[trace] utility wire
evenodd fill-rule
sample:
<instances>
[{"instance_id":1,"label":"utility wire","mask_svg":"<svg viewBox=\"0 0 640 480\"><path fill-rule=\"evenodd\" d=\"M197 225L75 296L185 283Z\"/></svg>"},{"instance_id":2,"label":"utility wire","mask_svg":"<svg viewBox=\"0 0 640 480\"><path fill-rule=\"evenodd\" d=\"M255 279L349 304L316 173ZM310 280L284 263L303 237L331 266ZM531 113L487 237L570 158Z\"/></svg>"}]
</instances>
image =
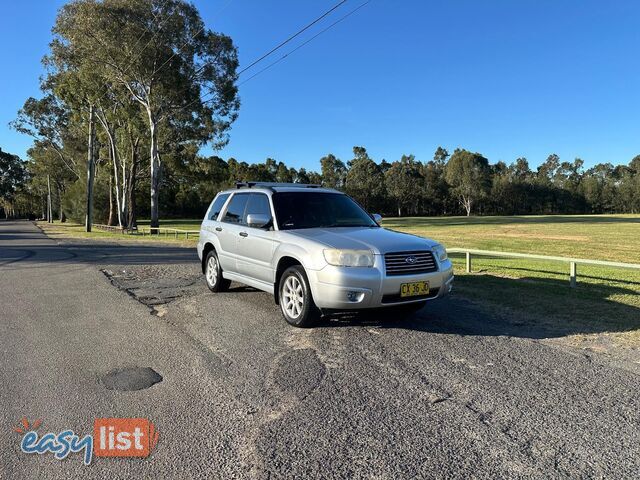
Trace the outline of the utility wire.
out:
<instances>
[{"instance_id":1,"label":"utility wire","mask_svg":"<svg viewBox=\"0 0 640 480\"><path fill-rule=\"evenodd\" d=\"M247 70L251 68L258 63L285 45L321 20L345 3L348 0L342 0L320 16L291 36L254 61L246 67L245 67L237 74L240 75Z\"/></svg>"},{"instance_id":2,"label":"utility wire","mask_svg":"<svg viewBox=\"0 0 640 480\"><path fill-rule=\"evenodd\" d=\"M246 83L260 74L272 67L286 58L290 55L303 47L318 37L362 8L373 0L368 0L363 3L340 18L299 45L295 48L279 58L273 62L238 84L240 86Z\"/></svg>"},{"instance_id":3,"label":"utility wire","mask_svg":"<svg viewBox=\"0 0 640 480\"><path fill-rule=\"evenodd\" d=\"M154 74L157 74L168 62L174 58L177 53L182 51L182 50L189 42L193 40L206 28L206 23L205 25L204 20L200 29L192 36L190 40L186 42L166 60L158 69L154 71ZM232 0L228 0L216 14L220 14L223 11L228 7Z\"/></svg>"}]
</instances>

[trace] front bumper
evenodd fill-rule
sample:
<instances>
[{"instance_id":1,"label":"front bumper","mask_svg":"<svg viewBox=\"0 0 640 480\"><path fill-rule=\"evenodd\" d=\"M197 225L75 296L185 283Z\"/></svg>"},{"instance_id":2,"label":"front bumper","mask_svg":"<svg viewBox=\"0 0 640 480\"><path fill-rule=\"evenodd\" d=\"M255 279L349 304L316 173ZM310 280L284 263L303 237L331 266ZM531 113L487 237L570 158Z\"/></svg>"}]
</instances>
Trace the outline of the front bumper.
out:
<instances>
[{"instance_id":1,"label":"front bumper","mask_svg":"<svg viewBox=\"0 0 640 480\"><path fill-rule=\"evenodd\" d=\"M320 270L308 270L307 273L314 301L320 309L347 310L388 307L413 303L445 297L451 291L454 277L452 264L449 260L440 263L438 271L420 274L389 276L385 275L381 257L377 255L374 267L370 268L360 267L341 267L327 266ZM429 281L430 293L426 296L400 298L400 284L418 281Z\"/></svg>"}]
</instances>

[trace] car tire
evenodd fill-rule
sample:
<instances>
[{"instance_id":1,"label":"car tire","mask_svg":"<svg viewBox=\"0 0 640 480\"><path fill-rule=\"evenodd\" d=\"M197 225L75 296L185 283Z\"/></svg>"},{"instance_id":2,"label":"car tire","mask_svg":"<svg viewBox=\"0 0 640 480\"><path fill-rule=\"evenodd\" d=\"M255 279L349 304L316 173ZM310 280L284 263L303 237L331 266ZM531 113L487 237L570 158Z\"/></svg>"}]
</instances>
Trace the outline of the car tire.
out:
<instances>
[{"instance_id":1,"label":"car tire","mask_svg":"<svg viewBox=\"0 0 640 480\"><path fill-rule=\"evenodd\" d=\"M231 282L228 280L223 278L222 271L218 258L214 250L211 250L207 255L205 262L205 278L208 288L213 292L221 292L226 291L229 287Z\"/></svg>"},{"instance_id":2,"label":"car tire","mask_svg":"<svg viewBox=\"0 0 640 480\"><path fill-rule=\"evenodd\" d=\"M319 311L313 300L307 276L302 266L296 265L288 268L281 276L278 288L279 296L279 302L282 314L286 321L291 325L302 328L307 328L313 326L317 321L319 317Z\"/></svg>"}]
</instances>

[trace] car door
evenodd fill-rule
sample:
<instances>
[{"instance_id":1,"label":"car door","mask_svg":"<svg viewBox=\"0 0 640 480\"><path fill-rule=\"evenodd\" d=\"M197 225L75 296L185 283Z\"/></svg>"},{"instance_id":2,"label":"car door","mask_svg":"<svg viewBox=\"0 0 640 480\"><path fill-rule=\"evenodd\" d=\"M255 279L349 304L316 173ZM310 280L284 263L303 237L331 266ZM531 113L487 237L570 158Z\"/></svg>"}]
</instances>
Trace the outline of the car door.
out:
<instances>
[{"instance_id":1,"label":"car door","mask_svg":"<svg viewBox=\"0 0 640 480\"><path fill-rule=\"evenodd\" d=\"M210 206L201 225L201 229L205 231L205 235L211 237L209 236L217 235L216 227L219 227L219 216L226 202L231 195L228 193L222 193L215 197Z\"/></svg>"},{"instance_id":2,"label":"car door","mask_svg":"<svg viewBox=\"0 0 640 480\"><path fill-rule=\"evenodd\" d=\"M263 228L256 228L247 226L247 216L251 214L258 215L267 215L273 219L273 215L269 198L266 194L256 192L250 194L245 211L242 228L240 229L239 236L237 263L239 273L260 281L273 284L273 272L272 259L275 246L273 226L273 222Z\"/></svg>"},{"instance_id":3,"label":"car door","mask_svg":"<svg viewBox=\"0 0 640 480\"><path fill-rule=\"evenodd\" d=\"M220 242L220 250L218 254L219 259L222 269L231 272L238 272L237 261L237 248L243 221L245 209L250 193L233 193L219 221L215 224L215 232Z\"/></svg>"}]
</instances>

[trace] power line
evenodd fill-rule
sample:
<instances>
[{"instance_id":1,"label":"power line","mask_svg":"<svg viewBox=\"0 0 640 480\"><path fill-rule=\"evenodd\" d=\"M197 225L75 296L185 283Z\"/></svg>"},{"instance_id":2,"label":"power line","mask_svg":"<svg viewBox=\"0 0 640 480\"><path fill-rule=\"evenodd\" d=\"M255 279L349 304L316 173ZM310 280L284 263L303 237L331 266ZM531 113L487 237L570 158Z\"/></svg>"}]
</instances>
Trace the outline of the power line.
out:
<instances>
[{"instance_id":1,"label":"power line","mask_svg":"<svg viewBox=\"0 0 640 480\"><path fill-rule=\"evenodd\" d=\"M343 21L371 2L373 0L367 0L331 24L326 27L298 46L242 82L236 86L242 85L277 64L296 51L300 49L339 23ZM209 91L200 99L196 99L186 105L180 106L175 109L179 111L196 103L200 100L204 104L211 102L215 100L215 91ZM269 54L262 57L252 64L241 71L238 75L239 75L255 64L268 56ZM323 17L346 1L345 0L334 6L330 11L325 13ZM300 33L308 28L311 24L302 30L289 38L292 39ZM222 91L222 94L226 93L231 90L229 88ZM213 97L205 100L208 95L214 95ZM312 23L317 23L318 19ZM236 87L235 85L230 88ZM274 49L270 53L276 50Z\"/></svg>"},{"instance_id":2,"label":"power line","mask_svg":"<svg viewBox=\"0 0 640 480\"><path fill-rule=\"evenodd\" d=\"M282 42L241 70L237 75L240 75L247 70L251 68L258 63L285 45L321 20L345 3L348 0L342 0L337 4L307 25L297 32Z\"/></svg>"},{"instance_id":3,"label":"power line","mask_svg":"<svg viewBox=\"0 0 640 480\"><path fill-rule=\"evenodd\" d=\"M237 86L241 86L257 76L275 65L283 60L296 51L300 49L318 37L362 8L373 0L368 0L363 3L340 18L292 50L287 53L243 81Z\"/></svg>"}]
</instances>

